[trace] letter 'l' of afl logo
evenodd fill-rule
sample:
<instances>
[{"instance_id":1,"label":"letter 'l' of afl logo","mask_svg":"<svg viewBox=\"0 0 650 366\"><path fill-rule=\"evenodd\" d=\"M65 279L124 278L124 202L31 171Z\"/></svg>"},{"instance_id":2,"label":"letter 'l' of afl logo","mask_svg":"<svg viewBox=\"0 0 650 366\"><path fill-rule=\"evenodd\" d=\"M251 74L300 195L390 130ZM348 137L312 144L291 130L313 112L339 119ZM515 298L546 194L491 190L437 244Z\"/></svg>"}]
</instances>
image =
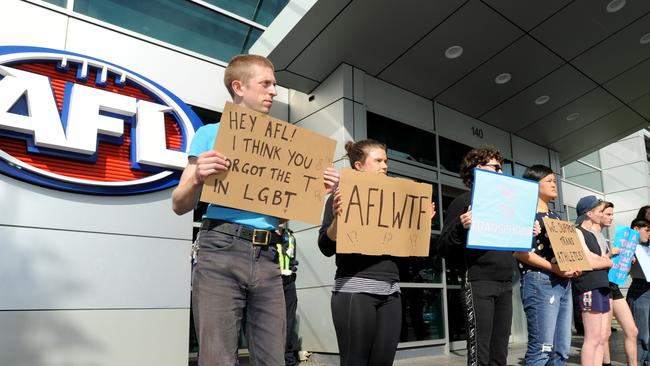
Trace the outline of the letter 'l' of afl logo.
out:
<instances>
[{"instance_id":1,"label":"letter 'l' of afl logo","mask_svg":"<svg viewBox=\"0 0 650 366\"><path fill-rule=\"evenodd\" d=\"M175 186L187 161L187 149L196 129L203 125L195 113L175 95L161 86L141 75L111 63L79 54L44 48L9 46L0 46L0 172L17 179L51 188L79 193L109 195L123 195L150 192Z\"/></svg>"}]
</instances>

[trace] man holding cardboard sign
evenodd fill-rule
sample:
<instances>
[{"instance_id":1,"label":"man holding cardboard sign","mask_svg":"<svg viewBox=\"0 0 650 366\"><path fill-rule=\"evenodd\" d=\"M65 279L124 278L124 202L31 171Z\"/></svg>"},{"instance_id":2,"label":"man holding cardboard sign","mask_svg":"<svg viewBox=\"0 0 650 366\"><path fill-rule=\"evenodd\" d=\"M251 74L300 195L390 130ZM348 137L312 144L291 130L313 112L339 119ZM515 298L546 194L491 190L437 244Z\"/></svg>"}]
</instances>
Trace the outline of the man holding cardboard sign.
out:
<instances>
[{"instance_id":1,"label":"man holding cardboard sign","mask_svg":"<svg viewBox=\"0 0 650 366\"><path fill-rule=\"evenodd\" d=\"M192 303L200 348L199 365L237 365L237 352L240 328L245 308L247 317L246 326L252 363L256 365L284 365L285 329L285 308L280 270L269 247L283 240L275 231L281 220L273 216L210 204L204 217L197 240L199 249L197 265L193 268ZM211 176L234 168L234 162L217 149L213 149L219 125L206 125L197 130L189 152L188 163L172 196L173 210L179 215L189 212L195 207L204 182ZM265 57L253 55L238 55L230 61L225 71L224 82L235 104L263 114L268 113L277 94L273 64ZM332 190L338 181L338 174L332 167L326 169L323 178L327 191ZM243 170L245 162L241 161L238 169ZM245 169L251 174L254 168L250 166Z\"/></svg>"},{"instance_id":2,"label":"man holding cardboard sign","mask_svg":"<svg viewBox=\"0 0 650 366\"><path fill-rule=\"evenodd\" d=\"M227 156L230 163L228 171L217 173L207 178L203 186L201 200L207 202L248 211L252 211L286 219L294 219L315 224L320 222L325 195L325 187L318 182L325 168L331 166L336 142L319 134L272 117L228 102L222 115L219 131L215 143L221 153Z\"/></svg>"}]
</instances>

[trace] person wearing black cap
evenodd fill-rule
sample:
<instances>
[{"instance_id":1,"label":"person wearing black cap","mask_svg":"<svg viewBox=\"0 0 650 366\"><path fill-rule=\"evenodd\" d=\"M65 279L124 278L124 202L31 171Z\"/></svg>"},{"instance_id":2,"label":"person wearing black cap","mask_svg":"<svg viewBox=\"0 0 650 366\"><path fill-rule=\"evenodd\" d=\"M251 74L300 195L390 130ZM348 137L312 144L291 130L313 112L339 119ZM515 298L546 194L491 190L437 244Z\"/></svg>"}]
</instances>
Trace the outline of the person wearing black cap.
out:
<instances>
[{"instance_id":1,"label":"person wearing black cap","mask_svg":"<svg viewBox=\"0 0 650 366\"><path fill-rule=\"evenodd\" d=\"M575 298L580 308L584 327L584 340L581 352L581 365L602 365L604 349L604 345L607 340L609 325L607 313L610 312L608 270L612 265L612 261L602 253L597 239L590 230L594 224L599 224L603 215L601 201L594 196L586 196L579 200L576 208L579 216L576 220L577 234L584 248L593 271L583 271L581 276L574 279L574 284L576 291Z\"/></svg>"}]
</instances>

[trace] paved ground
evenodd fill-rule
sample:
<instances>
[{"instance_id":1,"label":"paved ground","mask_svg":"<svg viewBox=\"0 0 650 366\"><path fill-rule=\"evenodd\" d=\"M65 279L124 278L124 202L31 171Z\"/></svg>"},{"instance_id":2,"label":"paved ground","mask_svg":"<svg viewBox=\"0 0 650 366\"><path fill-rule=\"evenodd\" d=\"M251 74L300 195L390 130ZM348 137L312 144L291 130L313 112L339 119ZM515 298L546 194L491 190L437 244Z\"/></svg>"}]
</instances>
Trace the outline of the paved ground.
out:
<instances>
[{"instance_id":1,"label":"paved ground","mask_svg":"<svg viewBox=\"0 0 650 366\"><path fill-rule=\"evenodd\" d=\"M394 365L399 366L423 366L427 365L446 366L466 366L466 354L464 350L458 352L452 352L448 355L425 357L400 361L396 361ZM623 333L620 329L616 332L612 333L610 340L610 345L612 356L612 365L626 365L623 344ZM523 365L526 344L516 344L511 346L509 350L508 365ZM569 362L566 364L570 366L580 365L580 348L582 344L583 337L574 335L572 338L572 345ZM307 361L300 364L302 366L334 366L336 365ZM240 361L241 366L249 366L248 358L245 354L241 356ZM196 366L197 364L195 360L190 360L189 366Z\"/></svg>"}]
</instances>

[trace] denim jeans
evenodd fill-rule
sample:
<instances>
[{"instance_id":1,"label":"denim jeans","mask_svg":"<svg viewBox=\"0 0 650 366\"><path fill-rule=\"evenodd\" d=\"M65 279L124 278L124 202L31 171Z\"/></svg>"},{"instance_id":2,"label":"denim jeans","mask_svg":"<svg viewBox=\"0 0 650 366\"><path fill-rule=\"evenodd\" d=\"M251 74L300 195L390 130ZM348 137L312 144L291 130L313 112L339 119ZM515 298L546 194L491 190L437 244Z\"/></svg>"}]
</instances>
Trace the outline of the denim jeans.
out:
<instances>
[{"instance_id":1,"label":"denim jeans","mask_svg":"<svg viewBox=\"0 0 650 366\"><path fill-rule=\"evenodd\" d=\"M633 314L635 323L638 329L637 344L637 355L638 365L643 365L649 361L650 325L649 327L650 317L650 284L643 280L634 279L627 293L627 301Z\"/></svg>"},{"instance_id":2,"label":"denim jeans","mask_svg":"<svg viewBox=\"0 0 650 366\"><path fill-rule=\"evenodd\" d=\"M238 365L237 355L239 335L244 314L246 314L246 332L251 359L251 365L268 365L273 366L284 365L285 331L286 327L285 304L279 264L274 261L274 254L271 249L263 246L254 246L248 241L211 230L202 229L199 235L198 261L193 273L192 296L193 311L199 344L199 366L227 366Z\"/></svg>"},{"instance_id":3,"label":"denim jeans","mask_svg":"<svg viewBox=\"0 0 650 366\"><path fill-rule=\"evenodd\" d=\"M527 320L528 338L528 345L524 365L564 365L569 356L571 340L572 300L571 282L567 279L543 272L533 271L523 275L521 289L523 305Z\"/></svg>"}]
</instances>

